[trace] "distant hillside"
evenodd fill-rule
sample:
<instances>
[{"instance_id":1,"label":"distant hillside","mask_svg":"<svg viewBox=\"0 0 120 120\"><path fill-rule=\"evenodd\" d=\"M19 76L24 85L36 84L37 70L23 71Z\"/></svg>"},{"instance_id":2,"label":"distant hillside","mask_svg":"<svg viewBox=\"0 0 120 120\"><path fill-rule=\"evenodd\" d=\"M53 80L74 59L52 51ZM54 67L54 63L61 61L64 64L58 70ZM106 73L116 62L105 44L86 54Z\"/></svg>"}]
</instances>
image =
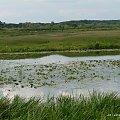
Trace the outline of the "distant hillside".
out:
<instances>
[{"instance_id":1,"label":"distant hillside","mask_svg":"<svg viewBox=\"0 0 120 120\"><path fill-rule=\"evenodd\" d=\"M73 29L84 29L82 30L87 29L120 29L120 20L76 20L72 21L68 21L56 23L53 22L49 23L33 23L29 22L16 24L14 23L7 23L0 21L0 29L7 28L14 28L30 30L58 30Z\"/></svg>"}]
</instances>

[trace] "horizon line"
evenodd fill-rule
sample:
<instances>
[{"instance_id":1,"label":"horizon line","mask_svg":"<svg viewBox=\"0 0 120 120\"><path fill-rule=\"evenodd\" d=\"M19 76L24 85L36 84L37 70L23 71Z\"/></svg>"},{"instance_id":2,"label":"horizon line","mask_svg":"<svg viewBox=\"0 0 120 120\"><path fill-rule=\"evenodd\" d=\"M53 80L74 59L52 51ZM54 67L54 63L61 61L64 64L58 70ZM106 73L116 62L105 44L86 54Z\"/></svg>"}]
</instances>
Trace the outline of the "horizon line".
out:
<instances>
[{"instance_id":1,"label":"horizon line","mask_svg":"<svg viewBox=\"0 0 120 120\"><path fill-rule=\"evenodd\" d=\"M19 22L9 22L1 21L0 19L0 21L5 23L8 24L13 24L26 23L41 23L45 24L53 22L55 23L59 23L73 21L86 21L84 20L91 21L119 21L120 19L78 19L74 20L70 19L72 20L67 20L55 22L56 21L46 22L35 22L31 21Z\"/></svg>"}]
</instances>

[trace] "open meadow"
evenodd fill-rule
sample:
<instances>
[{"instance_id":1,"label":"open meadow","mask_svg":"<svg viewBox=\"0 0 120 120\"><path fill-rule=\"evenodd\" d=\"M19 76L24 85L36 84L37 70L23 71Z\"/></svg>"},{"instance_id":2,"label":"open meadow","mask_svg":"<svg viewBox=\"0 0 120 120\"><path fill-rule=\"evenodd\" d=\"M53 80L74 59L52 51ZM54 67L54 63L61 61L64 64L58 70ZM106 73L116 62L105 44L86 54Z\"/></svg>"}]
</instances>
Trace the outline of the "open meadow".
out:
<instances>
[{"instance_id":1,"label":"open meadow","mask_svg":"<svg viewBox=\"0 0 120 120\"><path fill-rule=\"evenodd\" d=\"M119 49L120 47L120 30L98 31L84 31L76 30L56 32L55 31L51 32L41 32L33 31L35 32L28 31L24 32L19 30L12 29L8 30L3 29L5 30L0 30L0 52L30 52L49 51L56 51L73 50L77 50L96 49Z\"/></svg>"}]
</instances>

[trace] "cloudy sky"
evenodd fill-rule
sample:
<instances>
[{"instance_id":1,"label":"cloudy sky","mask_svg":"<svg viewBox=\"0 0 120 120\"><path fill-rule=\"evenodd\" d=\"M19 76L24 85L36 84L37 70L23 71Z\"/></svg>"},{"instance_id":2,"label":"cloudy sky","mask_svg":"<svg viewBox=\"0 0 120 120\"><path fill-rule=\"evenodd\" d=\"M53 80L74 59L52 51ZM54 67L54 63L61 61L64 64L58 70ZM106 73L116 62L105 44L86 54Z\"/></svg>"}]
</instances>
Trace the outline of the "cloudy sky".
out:
<instances>
[{"instance_id":1,"label":"cloudy sky","mask_svg":"<svg viewBox=\"0 0 120 120\"><path fill-rule=\"evenodd\" d=\"M17 23L22 22L49 22L53 21L56 22L68 20L72 20L91 19L120 19L120 0L0 0L0 21L4 21L8 23L13 22Z\"/></svg>"}]
</instances>

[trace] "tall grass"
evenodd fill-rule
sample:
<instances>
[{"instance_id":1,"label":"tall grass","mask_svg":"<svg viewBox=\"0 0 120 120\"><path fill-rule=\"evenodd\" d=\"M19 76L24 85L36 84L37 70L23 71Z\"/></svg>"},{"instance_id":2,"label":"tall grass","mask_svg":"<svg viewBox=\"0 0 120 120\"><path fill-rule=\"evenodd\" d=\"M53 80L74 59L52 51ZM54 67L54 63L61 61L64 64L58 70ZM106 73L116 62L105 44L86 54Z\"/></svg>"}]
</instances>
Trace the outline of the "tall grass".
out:
<instances>
[{"instance_id":1,"label":"tall grass","mask_svg":"<svg viewBox=\"0 0 120 120\"><path fill-rule=\"evenodd\" d=\"M50 51L59 51L70 50L74 50L93 49L120 49L120 30L109 31L80 31L66 32L68 31L60 32L45 32L41 33L37 32L32 33L32 34L28 32L27 34L26 32L20 33L20 32L16 30L17 31L10 31L12 32L7 31L4 34L1 30L0 33L0 51L1 53L8 52L31 52Z\"/></svg>"},{"instance_id":2,"label":"tall grass","mask_svg":"<svg viewBox=\"0 0 120 120\"><path fill-rule=\"evenodd\" d=\"M102 94L94 92L94 93L89 96L91 97L87 97L81 96L79 98L73 97L68 96L66 97L61 96L57 98L48 98L46 102L41 101L41 99L32 98L28 100L26 100L17 96L11 101L10 99L6 98L4 98L0 99L0 120L108 120L116 120L120 119L119 115L120 113L120 97L119 97L114 93L106 94L102 93ZM118 116L114 116L117 115L118 113Z\"/></svg>"}]
</instances>

